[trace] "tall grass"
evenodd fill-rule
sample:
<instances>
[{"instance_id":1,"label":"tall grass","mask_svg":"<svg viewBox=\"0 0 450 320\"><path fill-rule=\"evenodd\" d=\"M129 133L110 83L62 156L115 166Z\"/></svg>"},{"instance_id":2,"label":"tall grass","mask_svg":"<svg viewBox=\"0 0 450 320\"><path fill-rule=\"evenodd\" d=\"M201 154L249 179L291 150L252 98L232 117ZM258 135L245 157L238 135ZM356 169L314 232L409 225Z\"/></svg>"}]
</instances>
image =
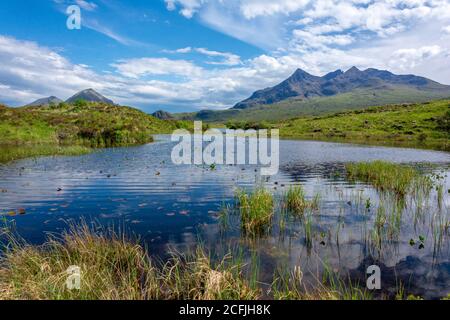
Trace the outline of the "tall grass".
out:
<instances>
[{"instance_id":1,"label":"tall grass","mask_svg":"<svg viewBox=\"0 0 450 320\"><path fill-rule=\"evenodd\" d=\"M234 262L228 254L220 263L213 263L211 259L200 246L193 254L183 255L174 252L169 262L162 264L152 262L145 249L136 242L127 239L111 231L95 232L84 223L73 226L59 238L51 237L43 246L31 246L9 234L6 248L0 262L0 299L89 300L108 300L112 299L129 300L158 299L258 299L260 290L250 288L242 272L242 264ZM79 290L69 290L66 285L68 275L66 271L71 266L78 266L81 270L81 286Z\"/></svg>"},{"instance_id":2,"label":"tall grass","mask_svg":"<svg viewBox=\"0 0 450 320\"><path fill-rule=\"evenodd\" d=\"M349 179L354 180L359 180L373 184L378 190L392 192L399 196L405 196L409 193L423 191L429 191L432 187L432 182L430 178L421 174L419 171L411 167L406 166L383 161L376 161L372 162L351 163L346 165L347 174Z\"/></svg>"},{"instance_id":3,"label":"tall grass","mask_svg":"<svg viewBox=\"0 0 450 320\"><path fill-rule=\"evenodd\" d=\"M270 230L274 214L274 199L272 194L262 187L260 187L249 193L241 189L236 191L236 197L237 207L241 217L241 226L244 232L251 235L255 235L265 233Z\"/></svg>"}]
</instances>

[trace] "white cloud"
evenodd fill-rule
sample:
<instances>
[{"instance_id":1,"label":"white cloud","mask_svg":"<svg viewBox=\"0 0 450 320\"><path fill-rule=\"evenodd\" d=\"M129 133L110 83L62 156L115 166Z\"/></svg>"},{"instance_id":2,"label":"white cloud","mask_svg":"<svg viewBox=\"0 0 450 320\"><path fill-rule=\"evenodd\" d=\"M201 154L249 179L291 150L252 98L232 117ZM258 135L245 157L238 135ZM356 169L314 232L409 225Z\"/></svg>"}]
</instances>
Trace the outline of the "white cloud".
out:
<instances>
[{"instance_id":1,"label":"white cloud","mask_svg":"<svg viewBox=\"0 0 450 320\"><path fill-rule=\"evenodd\" d=\"M92 11L96 10L98 6L93 2L91 2L83 0L75 0L76 4L81 8L88 11Z\"/></svg>"},{"instance_id":2,"label":"white cloud","mask_svg":"<svg viewBox=\"0 0 450 320\"><path fill-rule=\"evenodd\" d=\"M404 70L410 70L414 68L419 64L426 60L433 58L437 56L443 52L443 49L437 45L432 46L426 46L418 48L414 48L402 49L396 50L392 55L391 61L388 63L392 66L394 66Z\"/></svg>"},{"instance_id":3,"label":"white cloud","mask_svg":"<svg viewBox=\"0 0 450 320\"><path fill-rule=\"evenodd\" d=\"M295 12L305 7L310 1L308 0L281 0L277 1L269 0L249 0L245 1L241 1L240 9L245 18L252 19L261 16L269 16L277 14L283 14L287 15L293 12Z\"/></svg>"},{"instance_id":4,"label":"white cloud","mask_svg":"<svg viewBox=\"0 0 450 320\"><path fill-rule=\"evenodd\" d=\"M196 76L202 73L202 69L190 62L185 60L171 60L167 58L141 58L137 59L133 59L120 61L118 63L112 64L121 75L132 78L138 78L147 75L174 75L187 77Z\"/></svg>"},{"instance_id":5,"label":"white cloud","mask_svg":"<svg viewBox=\"0 0 450 320\"><path fill-rule=\"evenodd\" d=\"M185 17L189 19L193 17L193 16L202 5L202 4L207 1L199 0L165 0L166 5L168 10L172 11L176 10L178 5L182 8L178 11Z\"/></svg>"},{"instance_id":6,"label":"white cloud","mask_svg":"<svg viewBox=\"0 0 450 320\"><path fill-rule=\"evenodd\" d=\"M187 47L174 50L163 50L164 53L177 54L183 54L195 52L209 57L216 60L205 61L206 64L215 65L234 66L242 64L240 56L232 53L226 52L222 52L206 49L208 48L198 48Z\"/></svg>"}]
</instances>

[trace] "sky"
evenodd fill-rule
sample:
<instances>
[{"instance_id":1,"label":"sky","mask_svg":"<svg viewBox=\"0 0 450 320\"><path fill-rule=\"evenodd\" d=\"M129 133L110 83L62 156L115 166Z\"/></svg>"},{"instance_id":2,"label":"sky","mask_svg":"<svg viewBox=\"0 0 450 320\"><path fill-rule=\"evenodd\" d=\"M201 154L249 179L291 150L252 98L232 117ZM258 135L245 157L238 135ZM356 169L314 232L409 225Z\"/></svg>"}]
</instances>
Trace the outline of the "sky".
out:
<instances>
[{"instance_id":1,"label":"sky","mask_svg":"<svg viewBox=\"0 0 450 320\"><path fill-rule=\"evenodd\" d=\"M450 84L450 0L170 0L8 0L0 2L0 102L10 106L20 106L40 98L53 95L65 100L80 90L92 88L119 104L137 107L149 113L161 109L171 112L188 112L203 109L219 110L228 108L251 95L254 91L275 85L288 77L298 68L319 76L338 69L346 70L351 67L384 69L400 74L414 74L424 76L445 84ZM67 7L77 4L81 14L81 28L72 30L67 27Z\"/></svg>"}]
</instances>

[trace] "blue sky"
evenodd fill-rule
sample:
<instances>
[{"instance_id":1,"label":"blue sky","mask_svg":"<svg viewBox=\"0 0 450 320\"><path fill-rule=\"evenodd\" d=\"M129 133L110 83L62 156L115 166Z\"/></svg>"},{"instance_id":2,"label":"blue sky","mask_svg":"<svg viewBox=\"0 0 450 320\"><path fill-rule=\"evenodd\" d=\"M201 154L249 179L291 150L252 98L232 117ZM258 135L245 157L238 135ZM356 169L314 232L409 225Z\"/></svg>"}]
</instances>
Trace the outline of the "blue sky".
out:
<instances>
[{"instance_id":1,"label":"blue sky","mask_svg":"<svg viewBox=\"0 0 450 320\"><path fill-rule=\"evenodd\" d=\"M92 87L118 103L135 106L149 112L160 109L176 112L203 109L226 109L258 89L274 85L300 68L317 75L355 65L362 69L372 67L390 70L397 73L412 73L429 77L450 85L450 0L316 0L107 0L27 0L27 1L0 1L0 102L13 106L25 104L39 98L52 95L65 99L77 91ZM71 5L78 5L81 10L82 30L69 30L66 26L66 8Z\"/></svg>"}]
</instances>

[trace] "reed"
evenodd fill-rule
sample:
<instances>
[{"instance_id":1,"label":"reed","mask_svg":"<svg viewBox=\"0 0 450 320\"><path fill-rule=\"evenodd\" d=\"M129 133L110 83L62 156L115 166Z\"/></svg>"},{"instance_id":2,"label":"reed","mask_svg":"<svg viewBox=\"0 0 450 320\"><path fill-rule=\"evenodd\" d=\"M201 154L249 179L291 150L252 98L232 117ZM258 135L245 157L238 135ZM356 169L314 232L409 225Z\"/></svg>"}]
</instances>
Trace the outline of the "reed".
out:
<instances>
[{"instance_id":1,"label":"reed","mask_svg":"<svg viewBox=\"0 0 450 320\"><path fill-rule=\"evenodd\" d=\"M307 200L306 195L304 189L300 184L296 186L291 186L285 194L284 197L285 206L291 213L298 214L302 214L308 209L318 210L320 203L320 195L316 194L312 200Z\"/></svg>"},{"instance_id":2,"label":"reed","mask_svg":"<svg viewBox=\"0 0 450 320\"><path fill-rule=\"evenodd\" d=\"M272 224L274 213L274 198L272 194L262 187L260 187L249 193L241 189L236 191L236 204L241 217L241 226L244 232L251 235L255 235L268 232L270 229Z\"/></svg>"}]
</instances>

